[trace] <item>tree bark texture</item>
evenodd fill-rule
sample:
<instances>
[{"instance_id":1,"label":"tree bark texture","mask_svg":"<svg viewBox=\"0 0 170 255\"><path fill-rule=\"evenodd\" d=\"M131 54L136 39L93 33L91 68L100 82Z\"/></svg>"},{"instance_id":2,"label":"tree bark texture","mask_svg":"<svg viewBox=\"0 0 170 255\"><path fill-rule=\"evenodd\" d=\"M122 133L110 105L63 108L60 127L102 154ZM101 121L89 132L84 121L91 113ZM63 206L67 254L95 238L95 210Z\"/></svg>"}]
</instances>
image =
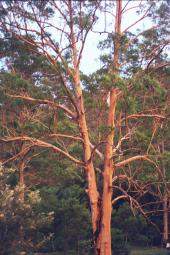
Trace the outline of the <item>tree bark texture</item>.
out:
<instances>
[{"instance_id":1,"label":"tree bark texture","mask_svg":"<svg viewBox=\"0 0 170 255\"><path fill-rule=\"evenodd\" d=\"M112 202L112 178L114 169L113 166L113 151L114 129L114 122L116 105L117 97L115 90L111 90L110 101L110 106L108 120L108 126L111 128L110 133L107 138L107 142L105 152L105 160L103 178L103 184L102 205L102 218L101 222L100 247L100 254L103 255L110 255L112 254L111 247L111 224Z\"/></svg>"},{"instance_id":2,"label":"tree bark texture","mask_svg":"<svg viewBox=\"0 0 170 255\"><path fill-rule=\"evenodd\" d=\"M114 171L113 152L114 138L115 118L115 114L117 99L117 90L113 87L110 91L110 104L108 116L108 122L107 124L109 129L109 133L107 137L106 143L105 154L104 171L103 176L103 183L102 206L102 211L101 213L102 217L101 222L101 226L99 238L100 248L100 255L112 255L111 240L111 225L112 203L112 178ZM114 74L118 74L119 72L118 67L119 69L119 62L120 44L121 30L122 8L122 0L116 0L116 13L115 28L114 51L113 63L111 72Z\"/></svg>"},{"instance_id":3,"label":"tree bark texture","mask_svg":"<svg viewBox=\"0 0 170 255\"><path fill-rule=\"evenodd\" d=\"M19 164L19 190L20 188L19 195L19 200L21 207L24 203L25 192L24 188L25 184L24 179L24 172L25 164L24 160L21 159L20 163Z\"/></svg>"},{"instance_id":4,"label":"tree bark texture","mask_svg":"<svg viewBox=\"0 0 170 255\"><path fill-rule=\"evenodd\" d=\"M94 239L94 245L96 248L96 241L95 236L97 232L100 218L100 209L99 202L100 200L98 191L97 187L95 171L91 157L91 149L86 119L84 103L81 86L80 81L80 73L78 59L77 51L76 42L74 31L72 8L72 3L73 2L69 1L70 24L70 38L72 43L73 61L74 72L73 76L73 80L75 91L76 96L77 108L79 113L78 118L79 130L80 128L81 136L83 141L84 153L85 168L87 177L88 191L88 195L90 203L91 211L92 227Z\"/></svg>"}]
</instances>

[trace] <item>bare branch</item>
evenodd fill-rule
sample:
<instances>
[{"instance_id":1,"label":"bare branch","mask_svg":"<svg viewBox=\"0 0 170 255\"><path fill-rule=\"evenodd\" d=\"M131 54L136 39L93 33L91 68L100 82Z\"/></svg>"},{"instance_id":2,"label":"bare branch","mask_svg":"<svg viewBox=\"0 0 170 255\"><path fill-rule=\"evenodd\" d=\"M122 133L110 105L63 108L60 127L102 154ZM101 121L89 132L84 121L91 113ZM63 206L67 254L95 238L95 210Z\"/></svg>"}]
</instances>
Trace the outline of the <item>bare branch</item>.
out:
<instances>
[{"instance_id":1,"label":"bare branch","mask_svg":"<svg viewBox=\"0 0 170 255\"><path fill-rule=\"evenodd\" d=\"M120 190L122 192L129 202L132 212L134 213L134 209L132 208L136 208L136 209L141 212L145 219L149 222L160 232L160 230L156 224L150 220L149 219L147 215L147 212L145 212L138 201L127 193L123 188L117 186L113 186L112 188Z\"/></svg>"},{"instance_id":2,"label":"bare branch","mask_svg":"<svg viewBox=\"0 0 170 255\"><path fill-rule=\"evenodd\" d=\"M143 117L156 118L165 119L166 117L162 115L156 114L134 114L127 116L127 119L136 118Z\"/></svg>"},{"instance_id":3,"label":"bare branch","mask_svg":"<svg viewBox=\"0 0 170 255\"><path fill-rule=\"evenodd\" d=\"M81 141L82 143L83 139L81 137L75 136L64 134L49 134L48 136L52 138L55 137L57 137L55 138L59 137L67 138L79 141Z\"/></svg>"},{"instance_id":4,"label":"bare branch","mask_svg":"<svg viewBox=\"0 0 170 255\"><path fill-rule=\"evenodd\" d=\"M134 161L138 160L147 161L151 163L153 163L153 161L149 159L146 155L139 155L132 157L124 160L120 162L115 164L114 166L115 168L119 168L123 167L128 164Z\"/></svg>"},{"instance_id":5,"label":"bare branch","mask_svg":"<svg viewBox=\"0 0 170 255\"><path fill-rule=\"evenodd\" d=\"M68 114L74 119L77 117L76 114L75 114L65 106L60 104L58 104L53 101L51 101L47 99L36 99L28 96L22 95L14 95L8 94L6 95L12 98L16 98L17 100L17 98L28 101L42 104L46 104L52 106L56 108L59 108L63 110Z\"/></svg>"},{"instance_id":6,"label":"bare branch","mask_svg":"<svg viewBox=\"0 0 170 255\"><path fill-rule=\"evenodd\" d=\"M84 34L84 39L82 40L82 44L79 54L78 59L77 66L79 66L82 54L85 44L86 39L89 32L92 28L93 25L95 21L95 15L98 8L100 4L100 1L98 1L95 8L94 12L93 12L91 25L86 31L85 36Z\"/></svg>"},{"instance_id":7,"label":"bare branch","mask_svg":"<svg viewBox=\"0 0 170 255\"><path fill-rule=\"evenodd\" d=\"M68 158L75 163L80 165L84 165L85 164L81 161L73 157L73 156L66 152L62 150L56 146L49 143L35 138L31 138L27 136L17 136L19 137L4 138L0 138L0 141L8 143L10 142L25 141L29 141L33 147L34 146L43 147L48 148L53 150L54 152L59 153L66 157L67 158Z\"/></svg>"},{"instance_id":8,"label":"bare branch","mask_svg":"<svg viewBox=\"0 0 170 255\"><path fill-rule=\"evenodd\" d=\"M120 179L124 180L125 179L129 179L129 177L125 174L123 175L117 175L113 177L112 182L114 182Z\"/></svg>"},{"instance_id":9,"label":"bare branch","mask_svg":"<svg viewBox=\"0 0 170 255\"><path fill-rule=\"evenodd\" d=\"M33 146L31 145L29 145L27 146L18 153L12 157L4 161L2 161L2 165L4 165L10 162L10 161L14 161L19 157L24 156L28 153L29 153L31 149Z\"/></svg>"},{"instance_id":10,"label":"bare branch","mask_svg":"<svg viewBox=\"0 0 170 255\"><path fill-rule=\"evenodd\" d=\"M122 13L124 13L130 10L134 9L139 8L139 7L142 2L142 0L140 2L138 5L131 7L130 7L127 9L125 9L127 6L131 1L132 0L129 0L124 7L122 11Z\"/></svg>"},{"instance_id":11,"label":"bare branch","mask_svg":"<svg viewBox=\"0 0 170 255\"><path fill-rule=\"evenodd\" d=\"M90 161L93 156L94 151L99 157L99 158L103 160L104 159L104 155L96 148L105 142L100 142L100 143L94 146L91 142L90 145L91 149L92 148L91 156Z\"/></svg>"},{"instance_id":12,"label":"bare branch","mask_svg":"<svg viewBox=\"0 0 170 255\"><path fill-rule=\"evenodd\" d=\"M124 30L122 33L125 33L126 32L132 27L145 18L146 18L148 13L152 6L150 6L143 15L142 17L141 17L129 26L125 29Z\"/></svg>"},{"instance_id":13,"label":"bare branch","mask_svg":"<svg viewBox=\"0 0 170 255\"><path fill-rule=\"evenodd\" d=\"M150 66L155 59L160 55L165 47L169 44L170 44L170 41L169 41L165 43L159 50L157 54L152 57L152 58L148 63L146 69L148 71ZM160 45L159 46L160 48Z\"/></svg>"},{"instance_id":14,"label":"bare branch","mask_svg":"<svg viewBox=\"0 0 170 255\"><path fill-rule=\"evenodd\" d=\"M112 201L112 205L114 205L118 200L127 198L127 196L126 195L123 195L119 196L113 199Z\"/></svg>"},{"instance_id":15,"label":"bare branch","mask_svg":"<svg viewBox=\"0 0 170 255\"><path fill-rule=\"evenodd\" d=\"M131 132L128 133L120 139L119 140L117 144L114 148L113 150L113 154L120 148L123 141L129 139L131 134L133 133Z\"/></svg>"}]
</instances>

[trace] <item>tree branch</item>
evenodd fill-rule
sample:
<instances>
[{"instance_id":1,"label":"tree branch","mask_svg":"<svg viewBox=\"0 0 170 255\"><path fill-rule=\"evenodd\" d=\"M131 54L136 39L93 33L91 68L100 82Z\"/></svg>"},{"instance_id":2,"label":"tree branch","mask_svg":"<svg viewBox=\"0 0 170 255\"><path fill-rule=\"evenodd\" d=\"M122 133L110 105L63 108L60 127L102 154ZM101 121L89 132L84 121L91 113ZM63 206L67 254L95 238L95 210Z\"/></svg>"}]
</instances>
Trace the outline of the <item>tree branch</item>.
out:
<instances>
[{"instance_id":1,"label":"tree branch","mask_svg":"<svg viewBox=\"0 0 170 255\"><path fill-rule=\"evenodd\" d=\"M51 138L56 137L60 137L67 138L79 141L81 141L82 143L83 139L81 137L75 136L64 134L49 134L48 137L53 137Z\"/></svg>"},{"instance_id":2,"label":"tree branch","mask_svg":"<svg viewBox=\"0 0 170 255\"><path fill-rule=\"evenodd\" d=\"M63 110L68 114L74 119L78 116L75 114L65 106L60 104L58 104L53 101L51 101L47 99L36 99L28 96L22 95L14 95L8 94L6 95L12 98L16 98L17 100L17 98L28 101L37 103L50 105Z\"/></svg>"},{"instance_id":3,"label":"tree branch","mask_svg":"<svg viewBox=\"0 0 170 255\"><path fill-rule=\"evenodd\" d=\"M129 26L121 33L124 33L128 31L128 30L142 20L147 17L147 15L152 6L150 6L143 15L142 17L141 17Z\"/></svg>"},{"instance_id":4,"label":"tree branch","mask_svg":"<svg viewBox=\"0 0 170 255\"><path fill-rule=\"evenodd\" d=\"M157 114L134 114L127 116L127 119L133 118L144 117L149 117L154 118L155 117L156 118L165 119L165 116Z\"/></svg>"},{"instance_id":5,"label":"tree branch","mask_svg":"<svg viewBox=\"0 0 170 255\"><path fill-rule=\"evenodd\" d=\"M147 161L151 163L155 163L153 161L149 159L146 155L139 155L132 157L124 160L118 163L114 164L115 169L116 168L120 168L123 167L128 164L134 161L138 160Z\"/></svg>"},{"instance_id":6,"label":"tree branch","mask_svg":"<svg viewBox=\"0 0 170 255\"><path fill-rule=\"evenodd\" d=\"M43 147L48 148L53 150L54 152L59 153L66 157L67 158L68 158L75 163L80 165L84 165L85 164L81 161L73 157L73 156L66 152L62 150L56 146L44 141L34 138L33 138L26 136L21 136L17 137L5 138L0 138L0 141L8 143L9 142L25 141L29 141L33 147L34 146Z\"/></svg>"}]
</instances>

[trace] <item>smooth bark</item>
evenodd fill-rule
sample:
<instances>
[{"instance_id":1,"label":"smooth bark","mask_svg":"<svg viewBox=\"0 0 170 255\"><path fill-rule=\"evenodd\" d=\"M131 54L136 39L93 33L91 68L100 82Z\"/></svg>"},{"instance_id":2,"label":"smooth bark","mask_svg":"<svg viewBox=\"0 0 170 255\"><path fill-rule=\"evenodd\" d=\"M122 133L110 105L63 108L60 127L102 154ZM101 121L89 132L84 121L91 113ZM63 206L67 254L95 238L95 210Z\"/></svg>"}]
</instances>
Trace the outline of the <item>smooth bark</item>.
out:
<instances>
[{"instance_id":1,"label":"smooth bark","mask_svg":"<svg viewBox=\"0 0 170 255\"><path fill-rule=\"evenodd\" d=\"M88 195L90 203L91 211L92 227L94 239L95 253L96 255L96 234L98 230L98 228L100 217L100 205L99 201L100 201L99 195L96 182L96 177L93 164L91 157L91 149L86 119L84 103L81 86L80 81L80 76L79 63L77 51L75 35L74 33L73 14L72 1L69 1L70 26L70 39L72 43L73 61L74 72L73 75L73 80L76 96L77 108L79 111L78 118L78 122L81 134L81 137L83 141L84 153L84 160L86 165L85 168L87 177L88 191Z\"/></svg>"},{"instance_id":2,"label":"smooth bark","mask_svg":"<svg viewBox=\"0 0 170 255\"><path fill-rule=\"evenodd\" d=\"M115 90L111 90L110 103L111 101L109 112L108 121L108 125L111 129L110 133L107 138L107 141L105 153L105 162L104 166L103 183L102 207L102 216L100 242L100 254L103 255L110 255L112 254L111 247L111 224L112 202L112 178L114 169L113 166L113 152L114 130L114 122L116 105L117 97Z\"/></svg>"},{"instance_id":3,"label":"smooth bark","mask_svg":"<svg viewBox=\"0 0 170 255\"><path fill-rule=\"evenodd\" d=\"M103 177L103 183L102 206L102 215L101 224L100 237L99 235L100 240L98 241L100 244L100 255L112 255L111 242L111 225L112 203L112 178L114 170L113 153L114 138L115 118L115 114L117 99L117 91L115 87L114 89L114 84L115 80L113 80L113 87L110 91L110 103L108 117L108 122L107 124L110 131L107 137L106 143L105 154L104 170ZM119 62L120 44L121 30L122 8L122 0L118 0L116 3L116 13L115 28L114 51L113 65L110 71L114 74L119 74Z\"/></svg>"}]
</instances>

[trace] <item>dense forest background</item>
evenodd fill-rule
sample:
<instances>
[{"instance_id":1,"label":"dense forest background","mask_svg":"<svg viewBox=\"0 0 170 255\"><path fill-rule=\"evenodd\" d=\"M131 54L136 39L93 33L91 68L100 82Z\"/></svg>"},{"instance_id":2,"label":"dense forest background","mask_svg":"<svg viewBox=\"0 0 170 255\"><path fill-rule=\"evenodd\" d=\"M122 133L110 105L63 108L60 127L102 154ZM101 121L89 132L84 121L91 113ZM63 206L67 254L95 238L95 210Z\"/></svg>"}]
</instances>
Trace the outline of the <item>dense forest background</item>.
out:
<instances>
[{"instance_id":1,"label":"dense forest background","mask_svg":"<svg viewBox=\"0 0 170 255\"><path fill-rule=\"evenodd\" d=\"M170 160L170 57L169 53L170 11L170 0L158 1L136 1L131 5L132 1L50 1L31 1L0 1L0 8L0 151L0 255L42 252L46 253L88 255L100 250L100 255L111 255L110 251L103 253L102 240L109 239L103 230L109 216L105 213L111 210L111 243L112 254L129 254L131 246L161 246L166 244L169 238ZM79 70L88 33L93 33L97 36L103 34L107 37L97 44L101 52L100 59L101 67L91 74ZM110 14L113 20L112 32L107 32L107 24L104 30L95 31L95 25L104 14L106 25ZM121 20L133 9L135 15L133 24L127 24L127 28L121 30ZM152 25L146 29L140 28L146 17ZM139 29L132 33L130 28L140 25ZM87 57L92 58L93 52ZM94 201L97 201L95 210Z\"/></svg>"}]
</instances>

